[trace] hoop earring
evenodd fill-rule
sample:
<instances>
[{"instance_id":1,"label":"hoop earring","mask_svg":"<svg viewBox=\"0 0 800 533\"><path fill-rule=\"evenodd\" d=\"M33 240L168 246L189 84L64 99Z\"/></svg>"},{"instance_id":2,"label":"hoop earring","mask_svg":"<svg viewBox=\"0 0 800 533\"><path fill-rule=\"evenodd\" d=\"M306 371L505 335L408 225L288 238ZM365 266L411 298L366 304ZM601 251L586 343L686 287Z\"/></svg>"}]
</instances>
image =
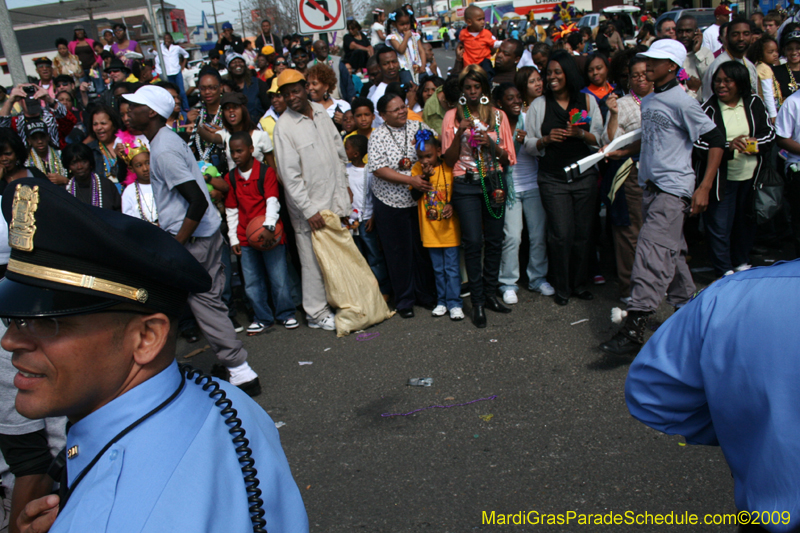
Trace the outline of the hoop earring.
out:
<instances>
[{"instance_id":1,"label":"hoop earring","mask_svg":"<svg viewBox=\"0 0 800 533\"><path fill-rule=\"evenodd\" d=\"M467 103L467 101L465 95L462 94L458 101L458 102L461 106L465 106Z\"/></svg>"},{"instance_id":2,"label":"hoop earring","mask_svg":"<svg viewBox=\"0 0 800 533\"><path fill-rule=\"evenodd\" d=\"M489 102L489 98L485 95L482 95L479 101L481 105L488 105L490 101Z\"/></svg>"}]
</instances>

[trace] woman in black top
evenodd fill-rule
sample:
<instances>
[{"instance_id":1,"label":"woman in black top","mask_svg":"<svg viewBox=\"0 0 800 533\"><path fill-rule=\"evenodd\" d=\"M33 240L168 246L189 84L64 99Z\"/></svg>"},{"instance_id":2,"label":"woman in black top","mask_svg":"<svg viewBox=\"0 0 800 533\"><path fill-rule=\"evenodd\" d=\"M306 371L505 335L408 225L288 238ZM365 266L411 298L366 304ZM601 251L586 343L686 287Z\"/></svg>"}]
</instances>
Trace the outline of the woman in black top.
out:
<instances>
[{"instance_id":1,"label":"woman in black top","mask_svg":"<svg viewBox=\"0 0 800 533\"><path fill-rule=\"evenodd\" d=\"M66 191L84 203L98 207L121 212L121 197L115 185L106 177L98 175L95 170L95 158L93 152L87 145L81 143L69 144L62 154L62 161L69 174L70 180L66 186Z\"/></svg>"},{"instance_id":2,"label":"woman in black top","mask_svg":"<svg viewBox=\"0 0 800 533\"><path fill-rule=\"evenodd\" d=\"M27 177L40 178L48 181L47 176L38 169L34 167L29 168L25 166L25 162L28 156L28 152L19 136L10 129L6 128L0 128L0 196L2 196L5 190L12 181Z\"/></svg>"},{"instance_id":3,"label":"woman in black top","mask_svg":"<svg viewBox=\"0 0 800 533\"><path fill-rule=\"evenodd\" d=\"M359 71L365 68L368 58L373 55L374 51L369 41L361 32L361 25L353 19L347 23L348 34L343 37L343 49L344 51L343 62L350 64L354 71Z\"/></svg>"},{"instance_id":4,"label":"woman in black top","mask_svg":"<svg viewBox=\"0 0 800 533\"><path fill-rule=\"evenodd\" d=\"M597 191L597 169L592 167L578 177L568 177L563 169L596 151L603 129L603 120L594 97L583 93L583 78L572 57L567 52L557 51L547 60L545 94L531 103L525 121L527 136L524 143L527 151L539 158L539 173L538 180L541 198L547 217L549 254L556 304L566 305L572 293L581 299L590 300L594 297L586 288L588 256L589 248L587 243L590 236Z\"/></svg>"},{"instance_id":5,"label":"woman in black top","mask_svg":"<svg viewBox=\"0 0 800 533\"><path fill-rule=\"evenodd\" d=\"M127 166L122 160L117 158L115 149L116 133L123 128L122 119L116 110L105 104L94 104L86 114L85 122L94 139L85 145L93 151L94 170L100 176L109 180L114 184L123 182L127 175Z\"/></svg>"}]
</instances>

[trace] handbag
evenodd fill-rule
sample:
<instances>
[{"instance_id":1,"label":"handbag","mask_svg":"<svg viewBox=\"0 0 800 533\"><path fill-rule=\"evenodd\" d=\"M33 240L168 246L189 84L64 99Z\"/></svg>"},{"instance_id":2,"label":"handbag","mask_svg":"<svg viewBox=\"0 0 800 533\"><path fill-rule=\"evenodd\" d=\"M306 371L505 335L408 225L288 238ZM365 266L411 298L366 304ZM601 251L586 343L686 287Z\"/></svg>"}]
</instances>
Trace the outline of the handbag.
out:
<instances>
[{"instance_id":1,"label":"handbag","mask_svg":"<svg viewBox=\"0 0 800 533\"><path fill-rule=\"evenodd\" d=\"M750 207L748 215L757 224L762 224L772 219L780 210L783 204L784 194L784 181L776 169L772 160L765 160L766 167L761 178L756 180L750 199Z\"/></svg>"}]
</instances>

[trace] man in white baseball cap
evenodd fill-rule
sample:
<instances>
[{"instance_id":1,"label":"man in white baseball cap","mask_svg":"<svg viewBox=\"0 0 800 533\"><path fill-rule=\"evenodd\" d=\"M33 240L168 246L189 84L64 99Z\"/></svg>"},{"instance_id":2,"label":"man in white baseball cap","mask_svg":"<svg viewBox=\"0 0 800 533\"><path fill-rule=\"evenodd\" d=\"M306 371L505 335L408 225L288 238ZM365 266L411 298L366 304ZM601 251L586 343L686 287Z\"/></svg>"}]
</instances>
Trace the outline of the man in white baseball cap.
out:
<instances>
[{"instance_id":1,"label":"man in white baseball cap","mask_svg":"<svg viewBox=\"0 0 800 533\"><path fill-rule=\"evenodd\" d=\"M160 227L175 236L206 269L213 280L211 291L200 294L190 294L188 303L201 330L216 354L221 366L213 371L216 376L230 381L253 397L261 393L259 377L247 362L247 352L239 340L228 317L228 311L222 300L225 278L221 262L225 247L220 229L221 221L219 213L213 206L203 177L192 153L185 141L165 125L175 106L175 102L168 90L149 84L124 97L130 104L131 127L140 130L149 140L151 157L150 174Z\"/></svg>"},{"instance_id":2,"label":"man in white baseball cap","mask_svg":"<svg viewBox=\"0 0 800 533\"><path fill-rule=\"evenodd\" d=\"M639 234L631 277L631 296L623 326L613 338L599 346L601 350L615 356L635 355L643 344L647 317L656 311L666 293L668 303L677 310L690 300L696 289L685 259L687 248L682 232L686 215L698 215L707 209L709 192L724 152L725 139L714 123L703 111L699 103L678 84L677 73L686 58L686 48L677 40L663 39L654 42L650 49L636 55L646 58L646 76L654 85L654 92L641 100L642 133L640 142L608 155L613 158L626 157L639 151L639 185L644 189L642 210L643 224ZM708 146L706 172L700 185L695 189L696 178L691 165L692 145L698 140Z\"/></svg>"}]
</instances>

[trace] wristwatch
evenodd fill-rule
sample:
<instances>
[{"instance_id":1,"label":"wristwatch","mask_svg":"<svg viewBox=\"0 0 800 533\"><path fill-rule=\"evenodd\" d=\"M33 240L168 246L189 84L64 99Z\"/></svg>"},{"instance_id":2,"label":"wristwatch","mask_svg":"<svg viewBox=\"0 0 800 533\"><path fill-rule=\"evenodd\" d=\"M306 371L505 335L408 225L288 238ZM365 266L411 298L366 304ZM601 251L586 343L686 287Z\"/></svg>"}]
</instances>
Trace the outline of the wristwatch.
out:
<instances>
[{"instance_id":1,"label":"wristwatch","mask_svg":"<svg viewBox=\"0 0 800 533\"><path fill-rule=\"evenodd\" d=\"M275 231L275 226L273 225L266 225L264 226L268 231L273 232Z\"/></svg>"}]
</instances>

